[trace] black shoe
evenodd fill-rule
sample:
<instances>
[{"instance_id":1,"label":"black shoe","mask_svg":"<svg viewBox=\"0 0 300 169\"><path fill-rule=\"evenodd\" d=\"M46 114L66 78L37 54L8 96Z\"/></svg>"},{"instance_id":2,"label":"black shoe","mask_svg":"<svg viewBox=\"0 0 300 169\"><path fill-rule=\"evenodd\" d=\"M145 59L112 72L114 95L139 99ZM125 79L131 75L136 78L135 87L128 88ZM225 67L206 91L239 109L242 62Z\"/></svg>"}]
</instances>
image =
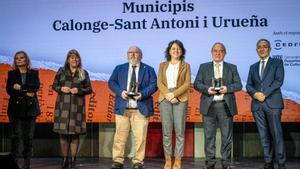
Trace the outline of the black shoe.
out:
<instances>
[{"instance_id":1,"label":"black shoe","mask_svg":"<svg viewBox=\"0 0 300 169\"><path fill-rule=\"evenodd\" d=\"M215 167L213 166L207 166L203 167L203 169L215 169Z\"/></svg>"},{"instance_id":2,"label":"black shoe","mask_svg":"<svg viewBox=\"0 0 300 169\"><path fill-rule=\"evenodd\" d=\"M22 169L30 169L30 159L29 158L25 158L24 161L24 163Z\"/></svg>"},{"instance_id":3,"label":"black shoe","mask_svg":"<svg viewBox=\"0 0 300 169\"><path fill-rule=\"evenodd\" d=\"M25 165L21 168L24 169L30 169L30 166L25 166Z\"/></svg>"},{"instance_id":4,"label":"black shoe","mask_svg":"<svg viewBox=\"0 0 300 169\"><path fill-rule=\"evenodd\" d=\"M132 169L144 169L144 165L141 163L135 163L134 165L133 163Z\"/></svg>"},{"instance_id":5,"label":"black shoe","mask_svg":"<svg viewBox=\"0 0 300 169\"><path fill-rule=\"evenodd\" d=\"M274 169L274 167L273 163L265 163L263 168L260 169Z\"/></svg>"},{"instance_id":6,"label":"black shoe","mask_svg":"<svg viewBox=\"0 0 300 169\"><path fill-rule=\"evenodd\" d=\"M69 165L68 158L69 157L66 157L62 159L61 166L62 169L67 169Z\"/></svg>"},{"instance_id":7,"label":"black shoe","mask_svg":"<svg viewBox=\"0 0 300 169\"><path fill-rule=\"evenodd\" d=\"M71 168L72 169L76 169L77 168L76 165L76 158L72 158L71 161L70 169Z\"/></svg>"},{"instance_id":8,"label":"black shoe","mask_svg":"<svg viewBox=\"0 0 300 169\"><path fill-rule=\"evenodd\" d=\"M111 169L123 169L123 164L118 162L113 162Z\"/></svg>"},{"instance_id":9,"label":"black shoe","mask_svg":"<svg viewBox=\"0 0 300 169\"><path fill-rule=\"evenodd\" d=\"M284 164L278 164L278 169L286 169L286 165Z\"/></svg>"},{"instance_id":10,"label":"black shoe","mask_svg":"<svg viewBox=\"0 0 300 169\"><path fill-rule=\"evenodd\" d=\"M229 166L226 166L224 165L223 164L222 169L233 169Z\"/></svg>"}]
</instances>

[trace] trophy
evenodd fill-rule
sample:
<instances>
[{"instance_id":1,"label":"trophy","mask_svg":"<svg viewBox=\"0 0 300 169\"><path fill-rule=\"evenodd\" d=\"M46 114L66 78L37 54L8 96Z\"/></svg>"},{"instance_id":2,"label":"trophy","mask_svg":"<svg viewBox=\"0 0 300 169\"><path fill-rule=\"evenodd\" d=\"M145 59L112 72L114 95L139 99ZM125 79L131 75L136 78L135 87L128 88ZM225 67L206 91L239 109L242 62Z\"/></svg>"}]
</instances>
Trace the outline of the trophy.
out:
<instances>
[{"instance_id":1,"label":"trophy","mask_svg":"<svg viewBox=\"0 0 300 169\"><path fill-rule=\"evenodd\" d=\"M138 90L138 83L134 81L131 81L129 85L129 92L128 90L127 94L130 98L134 98L132 97L139 95L137 94Z\"/></svg>"},{"instance_id":2,"label":"trophy","mask_svg":"<svg viewBox=\"0 0 300 169\"><path fill-rule=\"evenodd\" d=\"M217 95L221 94L220 93L221 86L223 85L222 78L212 78L212 84L213 90L217 92Z\"/></svg>"}]
</instances>

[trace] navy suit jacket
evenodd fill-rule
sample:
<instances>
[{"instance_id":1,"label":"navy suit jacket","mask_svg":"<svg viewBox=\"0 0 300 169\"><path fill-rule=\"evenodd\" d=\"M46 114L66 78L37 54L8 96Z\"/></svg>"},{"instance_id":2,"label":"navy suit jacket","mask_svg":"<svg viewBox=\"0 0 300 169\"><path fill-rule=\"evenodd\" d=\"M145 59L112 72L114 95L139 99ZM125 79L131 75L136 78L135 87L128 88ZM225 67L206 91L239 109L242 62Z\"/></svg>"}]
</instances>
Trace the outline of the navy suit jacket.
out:
<instances>
[{"instance_id":1,"label":"navy suit jacket","mask_svg":"<svg viewBox=\"0 0 300 169\"><path fill-rule=\"evenodd\" d=\"M213 62L209 62L200 65L194 84L194 88L198 91L201 92L200 103L200 111L203 115L207 115L210 106L213 101L213 95L209 95L208 92L208 88L212 86L212 77L214 77L214 73ZM237 67L235 65L225 62L223 62L223 73L222 77L223 81L223 85L227 87L227 91L228 90L226 94L224 94L224 99L229 109L230 113L232 116L238 113L237 110L236 100L235 97L234 92L241 90L242 88L241 80L237 70Z\"/></svg>"},{"instance_id":2,"label":"navy suit jacket","mask_svg":"<svg viewBox=\"0 0 300 169\"><path fill-rule=\"evenodd\" d=\"M255 93L258 92L263 92L266 97L265 101L270 108L278 109L282 109L284 108L282 96L281 91L281 87L283 83L284 77L284 72L283 61L280 59L275 59L270 57L266 65L262 79L260 78L259 73L259 66L260 62L256 62L255 64L251 65L249 72L248 77L246 88L248 93L253 99L252 98L251 111L253 112L258 110L259 108L260 102L254 98L253 98Z\"/></svg>"},{"instance_id":3,"label":"navy suit jacket","mask_svg":"<svg viewBox=\"0 0 300 169\"><path fill-rule=\"evenodd\" d=\"M138 92L140 92L142 96L141 100L137 100L137 105L140 112L145 116L150 116L154 114L153 101L152 95L157 89L156 85L157 81L157 79L156 74L153 68L141 62L140 64L138 76ZM127 63L116 66L108 82L109 88L116 94L115 107L115 113L119 115L123 115L125 111L127 103L127 100L124 100L121 96L122 91L127 89L128 73L129 63Z\"/></svg>"}]
</instances>

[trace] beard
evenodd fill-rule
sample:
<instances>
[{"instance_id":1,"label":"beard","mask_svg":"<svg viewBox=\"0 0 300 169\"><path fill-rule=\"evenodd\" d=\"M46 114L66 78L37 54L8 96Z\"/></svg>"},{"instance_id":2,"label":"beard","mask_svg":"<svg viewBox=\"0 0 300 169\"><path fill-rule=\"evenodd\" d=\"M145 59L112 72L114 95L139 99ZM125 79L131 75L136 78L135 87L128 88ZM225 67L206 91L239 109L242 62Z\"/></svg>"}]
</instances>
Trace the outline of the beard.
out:
<instances>
[{"instance_id":1,"label":"beard","mask_svg":"<svg viewBox=\"0 0 300 169\"><path fill-rule=\"evenodd\" d=\"M128 62L133 65L136 65L140 63L140 61L138 60L132 59L128 59Z\"/></svg>"}]
</instances>

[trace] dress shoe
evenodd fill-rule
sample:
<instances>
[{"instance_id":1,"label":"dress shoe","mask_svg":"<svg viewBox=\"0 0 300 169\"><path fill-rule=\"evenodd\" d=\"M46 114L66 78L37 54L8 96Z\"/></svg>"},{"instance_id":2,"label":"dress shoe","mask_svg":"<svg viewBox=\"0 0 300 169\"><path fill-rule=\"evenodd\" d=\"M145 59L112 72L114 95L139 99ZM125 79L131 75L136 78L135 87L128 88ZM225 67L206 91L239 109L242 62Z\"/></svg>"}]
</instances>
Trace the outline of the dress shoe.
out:
<instances>
[{"instance_id":1,"label":"dress shoe","mask_svg":"<svg viewBox=\"0 0 300 169\"><path fill-rule=\"evenodd\" d=\"M206 166L202 169L215 169L215 167L213 166Z\"/></svg>"},{"instance_id":2,"label":"dress shoe","mask_svg":"<svg viewBox=\"0 0 300 169\"><path fill-rule=\"evenodd\" d=\"M144 165L141 163L135 163L134 165L133 163L132 169L144 169Z\"/></svg>"},{"instance_id":3,"label":"dress shoe","mask_svg":"<svg viewBox=\"0 0 300 169\"><path fill-rule=\"evenodd\" d=\"M111 169L123 169L123 164L118 162L113 162Z\"/></svg>"},{"instance_id":4,"label":"dress shoe","mask_svg":"<svg viewBox=\"0 0 300 169\"><path fill-rule=\"evenodd\" d=\"M286 169L286 165L284 164L278 164L278 169Z\"/></svg>"},{"instance_id":5,"label":"dress shoe","mask_svg":"<svg viewBox=\"0 0 300 169\"><path fill-rule=\"evenodd\" d=\"M273 163L265 163L263 168L260 169L274 169L274 167Z\"/></svg>"},{"instance_id":6,"label":"dress shoe","mask_svg":"<svg viewBox=\"0 0 300 169\"><path fill-rule=\"evenodd\" d=\"M229 166L222 166L222 169L233 169Z\"/></svg>"}]
</instances>

